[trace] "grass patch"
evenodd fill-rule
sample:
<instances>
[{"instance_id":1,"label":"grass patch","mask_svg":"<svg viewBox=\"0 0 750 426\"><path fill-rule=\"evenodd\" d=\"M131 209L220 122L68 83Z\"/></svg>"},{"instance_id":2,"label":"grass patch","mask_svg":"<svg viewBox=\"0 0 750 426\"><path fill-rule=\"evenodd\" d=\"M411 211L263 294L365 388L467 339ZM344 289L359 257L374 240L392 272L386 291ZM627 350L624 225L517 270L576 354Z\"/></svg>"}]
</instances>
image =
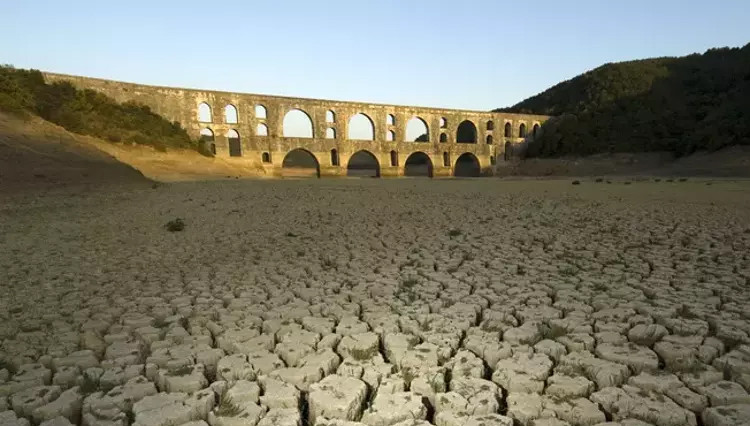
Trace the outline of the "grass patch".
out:
<instances>
[{"instance_id":1,"label":"grass patch","mask_svg":"<svg viewBox=\"0 0 750 426\"><path fill-rule=\"evenodd\" d=\"M93 378L87 374L84 373L82 376L82 380L79 386L80 392L84 395L88 395L92 394L98 390L98 382Z\"/></svg>"},{"instance_id":2,"label":"grass patch","mask_svg":"<svg viewBox=\"0 0 750 426\"><path fill-rule=\"evenodd\" d=\"M226 390L220 395L220 401L218 407L215 412L216 416L221 417L235 417L239 415L242 411L241 407L236 403L233 400Z\"/></svg>"},{"instance_id":3,"label":"grass patch","mask_svg":"<svg viewBox=\"0 0 750 426\"><path fill-rule=\"evenodd\" d=\"M325 270L329 270L336 269L337 265L337 264L333 257L329 256L321 256L320 261L321 263L321 267Z\"/></svg>"}]
</instances>

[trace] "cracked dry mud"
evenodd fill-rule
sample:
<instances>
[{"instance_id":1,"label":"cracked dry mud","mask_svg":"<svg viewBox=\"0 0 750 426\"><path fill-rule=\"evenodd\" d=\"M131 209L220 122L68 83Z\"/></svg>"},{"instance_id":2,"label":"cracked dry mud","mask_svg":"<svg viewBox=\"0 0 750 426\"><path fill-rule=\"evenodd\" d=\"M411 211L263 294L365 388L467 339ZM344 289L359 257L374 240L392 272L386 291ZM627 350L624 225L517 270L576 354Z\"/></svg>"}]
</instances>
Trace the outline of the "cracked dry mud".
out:
<instances>
[{"instance_id":1,"label":"cracked dry mud","mask_svg":"<svg viewBox=\"0 0 750 426\"><path fill-rule=\"evenodd\" d=\"M0 425L252 425L379 426L604 425L750 425L750 182L636 182L632 184L558 181L508 182L488 179L459 181L393 180L207 182L93 191L64 190L7 197L0 207L0 342ZM183 232L168 232L163 225L178 216L186 222Z\"/></svg>"}]
</instances>

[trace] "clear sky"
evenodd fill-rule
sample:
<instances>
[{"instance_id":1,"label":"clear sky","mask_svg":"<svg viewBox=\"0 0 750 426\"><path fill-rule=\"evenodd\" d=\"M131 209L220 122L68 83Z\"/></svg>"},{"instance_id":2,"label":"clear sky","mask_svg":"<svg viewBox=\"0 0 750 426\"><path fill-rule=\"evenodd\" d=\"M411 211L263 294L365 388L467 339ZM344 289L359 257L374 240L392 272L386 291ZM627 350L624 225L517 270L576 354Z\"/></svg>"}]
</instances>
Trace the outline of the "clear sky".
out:
<instances>
[{"instance_id":1,"label":"clear sky","mask_svg":"<svg viewBox=\"0 0 750 426\"><path fill-rule=\"evenodd\" d=\"M564 80L608 62L659 56L679 56L721 46L741 46L750 41L750 2L746 0L629 0L527 1L483 0L443 1L397 0L295 0L235 1L149 0L110 1L56 0L19 1L2 0L0 11L0 61L20 67L151 84L330 99L485 110L513 104Z\"/></svg>"}]
</instances>

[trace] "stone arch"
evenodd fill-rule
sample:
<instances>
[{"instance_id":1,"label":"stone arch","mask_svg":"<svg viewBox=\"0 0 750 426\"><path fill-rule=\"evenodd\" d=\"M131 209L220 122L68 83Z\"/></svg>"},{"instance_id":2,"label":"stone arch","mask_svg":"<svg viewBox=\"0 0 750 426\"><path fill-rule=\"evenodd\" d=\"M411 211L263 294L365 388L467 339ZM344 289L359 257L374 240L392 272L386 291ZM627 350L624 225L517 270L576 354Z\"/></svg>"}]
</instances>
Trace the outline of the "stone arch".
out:
<instances>
[{"instance_id":1,"label":"stone arch","mask_svg":"<svg viewBox=\"0 0 750 426\"><path fill-rule=\"evenodd\" d=\"M334 111L332 110L327 110L326 113L325 118L327 123L335 123L336 119L336 115Z\"/></svg>"},{"instance_id":2,"label":"stone arch","mask_svg":"<svg viewBox=\"0 0 750 426\"><path fill-rule=\"evenodd\" d=\"M259 136L268 136L268 129L267 125L263 123L259 123L256 128L256 135Z\"/></svg>"},{"instance_id":3,"label":"stone arch","mask_svg":"<svg viewBox=\"0 0 750 426\"><path fill-rule=\"evenodd\" d=\"M225 123L230 124L237 124L238 122L238 113L237 109L234 105L230 104L227 104L224 109Z\"/></svg>"},{"instance_id":4,"label":"stone arch","mask_svg":"<svg viewBox=\"0 0 750 426\"><path fill-rule=\"evenodd\" d=\"M262 155L262 162L265 163L271 163L271 156L269 152L263 152Z\"/></svg>"},{"instance_id":5,"label":"stone arch","mask_svg":"<svg viewBox=\"0 0 750 426\"><path fill-rule=\"evenodd\" d=\"M447 134L445 133L441 133L439 137L439 142L442 143L446 143L448 141Z\"/></svg>"},{"instance_id":6,"label":"stone arch","mask_svg":"<svg viewBox=\"0 0 750 426\"><path fill-rule=\"evenodd\" d=\"M454 167L454 176L459 177L479 177L481 170L479 160L474 154L466 152L468 153L464 153L457 158Z\"/></svg>"},{"instance_id":7,"label":"stone arch","mask_svg":"<svg viewBox=\"0 0 750 426\"><path fill-rule=\"evenodd\" d=\"M330 127L326 129L326 139L336 139L336 129Z\"/></svg>"},{"instance_id":8,"label":"stone arch","mask_svg":"<svg viewBox=\"0 0 750 426\"><path fill-rule=\"evenodd\" d=\"M443 129L447 128L447 120L445 117L441 117L439 121L439 128Z\"/></svg>"},{"instance_id":9,"label":"stone arch","mask_svg":"<svg viewBox=\"0 0 750 426\"><path fill-rule=\"evenodd\" d=\"M242 151L240 137L239 133L235 129L230 129L226 135L228 141L229 155L232 157L242 157Z\"/></svg>"},{"instance_id":10,"label":"stone arch","mask_svg":"<svg viewBox=\"0 0 750 426\"><path fill-rule=\"evenodd\" d=\"M418 151L409 155L405 162L404 171L404 176L422 176L433 177L433 166L432 161L428 155L423 152Z\"/></svg>"},{"instance_id":11,"label":"stone arch","mask_svg":"<svg viewBox=\"0 0 750 426\"><path fill-rule=\"evenodd\" d=\"M505 145L504 156L504 160L509 162L512 156L512 145L510 141L506 141Z\"/></svg>"},{"instance_id":12,"label":"stone arch","mask_svg":"<svg viewBox=\"0 0 750 426\"><path fill-rule=\"evenodd\" d=\"M320 177L320 167L318 159L308 150L301 148L296 148L296 149L289 151L285 156L282 162L282 176L313 177L311 176Z\"/></svg>"},{"instance_id":13,"label":"stone arch","mask_svg":"<svg viewBox=\"0 0 750 426\"><path fill-rule=\"evenodd\" d=\"M389 141L394 141L395 139L395 132L392 130L388 130L386 134L386 140Z\"/></svg>"},{"instance_id":14,"label":"stone arch","mask_svg":"<svg viewBox=\"0 0 750 426\"><path fill-rule=\"evenodd\" d=\"M267 117L267 110L265 106L261 104L257 104L255 107L255 111L254 111L256 119L266 119Z\"/></svg>"},{"instance_id":15,"label":"stone arch","mask_svg":"<svg viewBox=\"0 0 750 426\"><path fill-rule=\"evenodd\" d=\"M349 159L347 166L347 176L372 177L380 177L380 167L379 162L374 154L366 150L360 150L353 154Z\"/></svg>"},{"instance_id":16,"label":"stone arch","mask_svg":"<svg viewBox=\"0 0 750 426\"><path fill-rule=\"evenodd\" d=\"M348 132L347 139L352 140L374 140L375 130L374 124L371 118L367 115L363 113L358 113L350 117L348 124Z\"/></svg>"},{"instance_id":17,"label":"stone arch","mask_svg":"<svg viewBox=\"0 0 750 426\"><path fill-rule=\"evenodd\" d=\"M486 144L490 145L493 144L493 136L491 135L487 135L486 140Z\"/></svg>"},{"instance_id":18,"label":"stone arch","mask_svg":"<svg viewBox=\"0 0 750 426\"><path fill-rule=\"evenodd\" d=\"M297 108L293 108L286 113L283 120L283 133L284 137L310 138L314 137L313 123L311 118L307 112Z\"/></svg>"},{"instance_id":19,"label":"stone arch","mask_svg":"<svg viewBox=\"0 0 750 426\"><path fill-rule=\"evenodd\" d=\"M532 134L535 138L537 135L537 133L540 127L541 126L537 123L535 123L532 130Z\"/></svg>"},{"instance_id":20,"label":"stone arch","mask_svg":"<svg viewBox=\"0 0 750 426\"><path fill-rule=\"evenodd\" d=\"M390 153L390 165L393 166L398 166L398 154L395 150L391 150Z\"/></svg>"},{"instance_id":21,"label":"stone arch","mask_svg":"<svg viewBox=\"0 0 750 426\"><path fill-rule=\"evenodd\" d=\"M335 149L331 149L330 154L330 162L332 166L339 166L339 155L337 149L333 148Z\"/></svg>"},{"instance_id":22,"label":"stone arch","mask_svg":"<svg viewBox=\"0 0 750 426\"><path fill-rule=\"evenodd\" d=\"M504 128L504 137L508 138L512 137L512 125L510 122L506 122Z\"/></svg>"},{"instance_id":23,"label":"stone arch","mask_svg":"<svg viewBox=\"0 0 750 426\"><path fill-rule=\"evenodd\" d=\"M395 116L392 114L387 114L386 120L386 124L391 126L394 125L395 125Z\"/></svg>"},{"instance_id":24,"label":"stone arch","mask_svg":"<svg viewBox=\"0 0 750 426\"><path fill-rule=\"evenodd\" d=\"M448 152L443 152L443 166L446 167L450 167L450 156Z\"/></svg>"},{"instance_id":25,"label":"stone arch","mask_svg":"<svg viewBox=\"0 0 750 426\"><path fill-rule=\"evenodd\" d=\"M414 116L407 122L406 129L406 133L405 140L409 142L429 142L429 128L426 121L420 117Z\"/></svg>"},{"instance_id":26,"label":"stone arch","mask_svg":"<svg viewBox=\"0 0 750 426\"><path fill-rule=\"evenodd\" d=\"M456 143L477 143L477 130L476 126L472 121L468 120L463 120L459 125L457 129L456 136Z\"/></svg>"},{"instance_id":27,"label":"stone arch","mask_svg":"<svg viewBox=\"0 0 750 426\"><path fill-rule=\"evenodd\" d=\"M214 131L206 127L200 130L200 140L204 147L213 154L216 155L216 142L214 136Z\"/></svg>"},{"instance_id":28,"label":"stone arch","mask_svg":"<svg viewBox=\"0 0 750 426\"><path fill-rule=\"evenodd\" d=\"M526 125L525 123L521 123L519 127L519 137L523 138L526 137Z\"/></svg>"},{"instance_id":29,"label":"stone arch","mask_svg":"<svg viewBox=\"0 0 750 426\"><path fill-rule=\"evenodd\" d=\"M198 106L198 122L211 123L212 121L212 112L211 108L209 104L205 102L201 102Z\"/></svg>"},{"instance_id":30,"label":"stone arch","mask_svg":"<svg viewBox=\"0 0 750 426\"><path fill-rule=\"evenodd\" d=\"M488 120L486 124L486 130L490 131L494 130L494 121L492 120Z\"/></svg>"}]
</instances>

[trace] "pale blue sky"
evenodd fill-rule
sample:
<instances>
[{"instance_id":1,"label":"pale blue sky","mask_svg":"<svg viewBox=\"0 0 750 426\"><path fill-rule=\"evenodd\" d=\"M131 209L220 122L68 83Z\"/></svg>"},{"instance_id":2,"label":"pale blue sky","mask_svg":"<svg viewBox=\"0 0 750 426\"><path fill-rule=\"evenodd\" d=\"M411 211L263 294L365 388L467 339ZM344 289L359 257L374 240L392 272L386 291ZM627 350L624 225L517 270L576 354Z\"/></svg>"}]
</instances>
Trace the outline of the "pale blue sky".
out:
<instances>
[{"instance_id":1,"label":"pale blue sky","mask_svg":"<svg viewBox=\"0 0 750 426\"><path fill-rule=\"evenodd\" d=\"M0 62L31 68L151 84L306 97L485 110L510 105L602 63L648 57L683 55L719 46L740 46L750 41L750 3L746 0L656 0L506 1L502 0L424 1L411 0L247 1L130 0L126 2L37 0L33 2L4 0L1 9Z\"/></svg>"}]
</instances>

